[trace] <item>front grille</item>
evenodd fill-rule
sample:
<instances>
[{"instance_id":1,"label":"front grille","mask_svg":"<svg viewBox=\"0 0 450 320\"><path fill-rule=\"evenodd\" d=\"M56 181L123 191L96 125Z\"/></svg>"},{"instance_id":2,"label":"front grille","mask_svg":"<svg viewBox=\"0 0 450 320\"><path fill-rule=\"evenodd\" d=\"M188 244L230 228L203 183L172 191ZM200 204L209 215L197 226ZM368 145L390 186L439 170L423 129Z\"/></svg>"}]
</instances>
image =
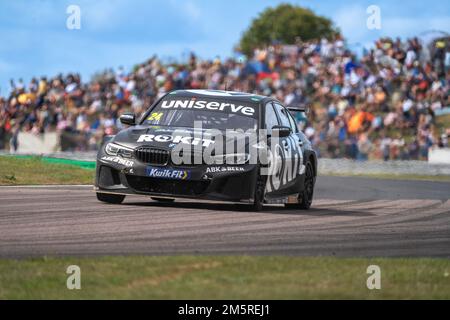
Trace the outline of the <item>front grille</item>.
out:
<instances>
[{"instance_id":1,"label":"front grille","mask_svg":"<svg viewBox=\"0 0 450 320\"><path fill-rule=\"evenodd\" d=\"M148 147L140 147L135 150L135 157L140 161L147 164L156 165L161 165L163 166L168 164L169 160L169 151L165 150Z\"/></svg>"},{"instance_id":2,"label":"front grille","mask_svg":"<svg viewBox=\"0 0 450 320\"><path fill-rule=\"evenodd\" d=\"M184 154L182 149L178 154L176 154L172 153L171 160L171 164L175 166L192 167L194 167L200 165L205 165L206 161L202 153L197 153L191 152Z\"/></svg>"},{"instance_id":3,"label":"front grille","mask_svg":"<svg viewBox=\"0 0 450 320\"><path fill-rule=\"evenodd\" d=\"M205 192L209 185L209 181L201 181L179 180L169 180L156 178L137 176L126 175L129 186L139 192L176 195L185 196L193 196L200 195Z\"/></svg>"}]
</instances>

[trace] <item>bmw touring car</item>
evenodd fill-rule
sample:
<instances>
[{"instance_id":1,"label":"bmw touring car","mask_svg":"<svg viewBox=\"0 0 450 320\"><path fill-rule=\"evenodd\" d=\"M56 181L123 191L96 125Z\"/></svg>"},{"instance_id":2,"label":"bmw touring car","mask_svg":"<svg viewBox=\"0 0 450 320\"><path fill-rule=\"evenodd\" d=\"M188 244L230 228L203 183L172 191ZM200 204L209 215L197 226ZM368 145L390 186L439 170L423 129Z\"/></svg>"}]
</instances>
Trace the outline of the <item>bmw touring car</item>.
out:
<instances>
[{"instance_id":1,"label":"bmw touring car","mask_svg":"<svg viewBox=\"0 0 450 320\"><path fill-rule=\"evenodd\" d=\"M95 189L99 201L119 205L127 195L147 195L158 201L173 201L180 198L245 203L250 204L254 210L260 211L265 203L284 204L302 209L309 209L312 203L317 172L317 158L309 140L299 129L289 109L274 98L245 93L211 90L177 90L160 97L138 120L133 113L125 113L120 118L121 123L128 127L116 135L105 140L98 153L97 159ZM305 112L302 107L292 111Z\"/></svg>"}]
</instances>

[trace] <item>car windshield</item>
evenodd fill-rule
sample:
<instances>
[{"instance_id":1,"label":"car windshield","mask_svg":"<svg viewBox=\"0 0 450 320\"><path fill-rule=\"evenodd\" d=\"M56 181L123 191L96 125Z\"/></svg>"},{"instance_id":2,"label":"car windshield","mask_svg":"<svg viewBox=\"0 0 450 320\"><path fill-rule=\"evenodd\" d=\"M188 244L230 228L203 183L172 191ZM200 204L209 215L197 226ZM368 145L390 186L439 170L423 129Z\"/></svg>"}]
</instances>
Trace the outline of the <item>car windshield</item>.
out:
<instances>
[{"instance_id":1,"label":"car windshield","mask_svg":"<svg viewBox=\"0 0 450 320\"><path fill-rule=\"evenodd\" d=\"M224 130L229 129L241 129L245 131L251 129L257 129L257 106L253 104L246 104L242 102L228 102L224 100L216 100L201 98L186 98L178 97L175 99L166 99L160 102L147 116L143 123L145 125L180 127L186 127L190 128L194 127L194 122L201 122L203 128Z\"/></svg>"}]
</instances>

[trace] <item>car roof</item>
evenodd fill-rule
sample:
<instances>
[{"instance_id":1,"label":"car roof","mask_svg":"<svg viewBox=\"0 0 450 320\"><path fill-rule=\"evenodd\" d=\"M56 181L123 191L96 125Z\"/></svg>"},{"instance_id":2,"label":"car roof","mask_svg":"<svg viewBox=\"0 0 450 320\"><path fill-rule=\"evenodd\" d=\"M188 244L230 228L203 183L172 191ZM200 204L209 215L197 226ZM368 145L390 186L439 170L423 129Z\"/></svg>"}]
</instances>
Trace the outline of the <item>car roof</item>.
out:
<instances>
[{"instance_id":1,"label":"car roof","mask_svg":"<svg viewBox=\"0 0 450 320\"><path fill-rule=\"evenodd\" d=\"M229 91L217 90L211 90L207 89L197 90L190 89L188 90L178 90L168 93L167 97L177 96L184 97L196 97L203 96L209 98L217 98L229 100L234 101L240 101L255 104L259 104L262 100L267 99L267 97L259 95L249 93Z\"/></svg>"}]
</instances>

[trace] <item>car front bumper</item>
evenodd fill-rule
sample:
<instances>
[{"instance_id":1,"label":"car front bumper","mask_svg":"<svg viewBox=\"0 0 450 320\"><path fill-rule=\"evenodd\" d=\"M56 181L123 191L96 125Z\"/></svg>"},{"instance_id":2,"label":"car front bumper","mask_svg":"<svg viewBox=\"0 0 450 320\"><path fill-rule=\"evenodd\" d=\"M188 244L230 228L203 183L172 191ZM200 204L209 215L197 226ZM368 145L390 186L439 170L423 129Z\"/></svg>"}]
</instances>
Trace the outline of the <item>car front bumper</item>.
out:
<instances>
[{"instance_id":1,"label":"car front bumper","mask_svg":"<svg viewBox=\"0 0 450 320\"><path fill-rule=\"evenodd\" d=\"M259 166L250 164L233 166L221 165L171 166L160 167L147 165L134 160L124 161L117 161L117 159L104 159L97 159L95 190L97 192L128 195L144 195L167 198L184 198L248 203L253 201L254 190Z\"/></svg>"}]
</instances>

